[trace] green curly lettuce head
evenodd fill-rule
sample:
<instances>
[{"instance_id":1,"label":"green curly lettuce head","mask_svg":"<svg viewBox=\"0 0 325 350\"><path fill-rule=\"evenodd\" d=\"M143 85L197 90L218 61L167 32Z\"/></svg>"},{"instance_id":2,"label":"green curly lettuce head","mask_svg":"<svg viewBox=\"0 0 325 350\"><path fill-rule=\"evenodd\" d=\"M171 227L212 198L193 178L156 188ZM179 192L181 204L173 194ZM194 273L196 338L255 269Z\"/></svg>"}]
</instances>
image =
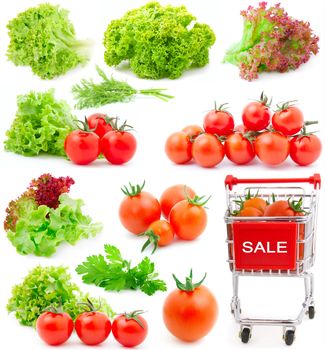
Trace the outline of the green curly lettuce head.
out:
<instances>
[{"instance_id":1,"label":"green curly lettuce head","mask_svg":"<svg viewBox=\"0 0 325 350\"><path fill-rule=\"evenodd\" d=\"M65 156L64 143L66 136L75 129L75 118L71 113L71 109L65 101L61 100L56 100L54 96L54 90L52 89L45 92L31 92L25 95L19 95L17 98L17 105L18 107L15 118L10 129L6 132L7 140L4 141L5 150L26 156L35 156L41 153L44 153L61 156Z\"/></svg>"},{"instance_id":2,"label":"green curly lettuce head","mask_svg":"<svg viewBox=\"0 0 325 350\"><path fill-rule=\"evenodd\" d=\"M110 66L117 66L123 61L129 61L131 70L137 75L142 78L159 79L167 77L173 79L180 77L185 70L195 67L202 67L209 63L209 48L215 43L215 36L213 31L208 25L204 24L195 23L191 29L188 28L196 18L188 12L185 6L175 7L169 6L163 7L157 2L151 2L139 8L129 11L120 19L112 21L108 26L104 36L104 45L106 49L104 56L105 62Z\"/></svg>"},{"instance_id":3,"label":"green curly lettuce head","mask_svg":"<svg viewBox=\"0 0 325 350\"><path fill-rule=\"evenodd\" d=\"M10 39L7 55L8 59L18 66L30 66L35 74L44 79L51 79L57 76L64 74L69 70L74 68L80 64L85 64L88 60L87 48L88 44L75 38L75 32L73 24L69 20L68 15L68 11L47 3L34 7L18 14L16 18L10 20L7 26Z\"/></svg>"},{"instance_id":4,"label":"green curly lettuce head","mask_svg":"<svg viewBox=\"0 0 325 350\"><path fill-rule=\"evenodd\" d=\"M78 286L71 281L71 277L66 267L60 266L59 267L51 266L45 267L37 266L26 276L21 284L15 285L12 289L12 295L7 304L7 309L9 313L14 312L17 319L22 325L29 326L35 326L37 319L45 310L51 306L56 307L62 306L63 311L68 313L74 319L84 311L84 306L80 305L79 302L85 302L89 295L81 292ZM101 311L106 313L109 317L113 317L114 313L105 300L91 300L95 307L99 307Z\"/></svg>"}]
</instances>

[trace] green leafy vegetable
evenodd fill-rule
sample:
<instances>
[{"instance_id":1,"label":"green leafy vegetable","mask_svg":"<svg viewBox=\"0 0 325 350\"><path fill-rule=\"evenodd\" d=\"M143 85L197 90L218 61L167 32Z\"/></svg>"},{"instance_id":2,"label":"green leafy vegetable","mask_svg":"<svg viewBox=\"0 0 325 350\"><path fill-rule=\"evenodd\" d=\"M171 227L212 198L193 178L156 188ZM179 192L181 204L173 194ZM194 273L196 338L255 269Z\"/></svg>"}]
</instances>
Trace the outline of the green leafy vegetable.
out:
<instances>
[{"instance_id":1,"label":"green leafy vegetable","mask_svg":"<svg viewBox=\"0 0 325 350\"><path fill-rule=\"evenodd\" d=\"M117 66L123 61L129 61L131 70L137 75L142 78L158 79L166 77L173 79L180 77L185 70L195 67L202 67L209 63L209 48L215 43L215 36L211 28L207 25L194 22L196 18L188 12L185 6L175 7L169 6L163 7L157 2L151 2L139 8L129 11L120 19L114 20L109 24L104 37L104 45L106 49L104 56L105 62L110 66Z\"/></svg>"},{"instance_id":2,"label":"green leafy vegetable","mask_svg":"<svg viewBox=\"0 0 325 350\"><path fill-rule=\"evenodd\" d=\"M7 215L4 223L4 227L7 232L7 237L16 248L17 252L21 254L33 254L39 256L50 256L55 253L56 249L62 242L66 242L72 245L76 244L80 239L87 238L94 236L101 231L102 227L101 223L93 223L90 217L83 214L81 209L84 202L79 199L75 200L69 197L67 193L70 187L75 182L70 178L54 178L49 174L44 174L37 179L32 181L31 185L25 193L16 200L10 202L6 211Z\"/></svg>"},{"instance_id":3,"label":"green leafy vegetable","mask_svg":"<svg viewBox=\"0 0 325 350\"><path fill-rule=\"evenodd\" d=\"M261 2L257 8L250 6L247 11L242 11L241 14L244 18L244 28L241 41L228 50L223 62L228 62L238 66L240 70L240 76L248 81L258 78L258 73L266 71L271 71L286 72L289 70L296 69L302 64L307 62L312 54L317 54L319 49L318 44L319 38L314 35L309 23L291 18L279 4L267 8L267 2Z\"/></svg>"},{"instance_id":4,"label":"green leafy vegetable","mask_svg":"<svg viewBox=\"0 0 325 350\"><path fill-rule=\"evenodd\" d=\"M65 156L64 147L64 141L67 135L75 129L75 118L71 113L71 109L65 101L55 99L54 94L54 90L51 89L46 92L31 92L25 95L19 95L17 98L18 111L10 129L6 132L7 140L4 142L6 150L26 156L35 156L41 153L46 153L61 156Z\"/></svg>"},{"instance_id":5,"label":"green leafy vegetable","mask_svg":"<svg viewBox=\"0 0 325 350\"><path fill-rule=\"evenodd\" d=\"M74 68L80 64L85 64L88 60L88 55L87 51L88 43L84 41L80 41L75 38L75 32L73 24L69 20L68 15L68 11L44 2L44 4L31 8L21 13L15 18L10 21L7 26L10 42L7 53L8 58L17 66L30 66L35 74L44 79L51 79L57 76L64 74L69 70Z\"/></svg>"},{"instance_id":6,"label":"green leafy vegetable","mask_svg":"<svg viewBox=\"0 0 325 350\"><path fill-rule=\"evenodd\" d=\"M89 256L85 262L84 262L76 268L76 272L82 276L82 280L87 284L94 284L108 291L131 290L135 290L139 289L147 295L152 295L157 291L166 291L167 289L164 281L157 279L158 274L155 270L154 263L146 256L137 266L131 267L131 262L123 259L119 250L119 249L111 245L105 245L106 259L103 255L93 256Z\"/></svg>"},{"instance_id":7,"label":"green leafy vegetable","mask_svg":"<svg viewBox=\"0 0 325 350\"><path fill-rule=\"evenodd\" d=\"M157 89L136 90L127 83L123 81L119 81L112 78L108 78L104 72L97 65L96 69L99 75L102 79L102 82L97 84L92 81L94 80L88 80L82 79L80 83L73 86L72 91L78 103L74 106L79 109L98 107L111 103L122 102L128 102L137 94L147 95L153 96L162 100L167 101L174 97L161 92L166 89Z\"/></svg>"},{"instance_id":8,"label":"green leafy vegetable","mask_svg":"<svg viewBox=\"0 0 325 350\"><path fill-rule=\"evenodd\" d=\"M81 292L77 285L71 282L71 277L67 271L67 268L62 266L57 267L51 266L45 267L37 266L25 277L22 283L14 286L12 290L12 295L8 302L7 307L8 312L14 312L17 319L22 325L31 326L35 326L36 321L40 314L51 305L55 307L62 305L64 311L68 313L74 319L84 310L84 306L78 303L84 301L90 296ZM115 315L105 300L90 299L96 308L100 307L101 311L106 313L110 317Z\"/></svg>"}]
</instances>

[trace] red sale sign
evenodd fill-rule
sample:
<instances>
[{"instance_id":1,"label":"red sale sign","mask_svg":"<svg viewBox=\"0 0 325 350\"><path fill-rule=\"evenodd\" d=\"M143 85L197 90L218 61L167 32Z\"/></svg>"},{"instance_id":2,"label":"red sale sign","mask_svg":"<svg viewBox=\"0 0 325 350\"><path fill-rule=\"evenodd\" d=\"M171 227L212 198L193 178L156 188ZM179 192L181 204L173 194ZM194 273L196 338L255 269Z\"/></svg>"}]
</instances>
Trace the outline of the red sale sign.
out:
<instances>
[{"instance_id":1,"label":"red sale sign","mask_svg":"<svg viewBox=\"0 0 325 350\"><path fill-rule=\"evenodd\" d=\"M298 225L293 222L275 222L237 222L233 223L234 255L236 269L259 270L293 270L296 268L297 246L297 239Z\"/></svg>"}]
</instances>

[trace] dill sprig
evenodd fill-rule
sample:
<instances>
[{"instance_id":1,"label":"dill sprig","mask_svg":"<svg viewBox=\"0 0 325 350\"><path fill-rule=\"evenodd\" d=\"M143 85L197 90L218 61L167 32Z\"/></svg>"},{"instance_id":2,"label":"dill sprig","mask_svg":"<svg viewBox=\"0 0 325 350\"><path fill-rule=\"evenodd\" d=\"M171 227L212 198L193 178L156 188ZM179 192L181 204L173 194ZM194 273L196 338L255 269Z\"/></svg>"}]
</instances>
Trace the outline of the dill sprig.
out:
<instances>
[{"instance_id":1,"label":"dill sprig","mask_svg":"<svg viewBox=\"0 0 325 350\"><path fill-rule=\"evenodd\" d=\"M135 95L139 94L156 97L164 101L167 101L174 97L163 93L164 89L149 89L137 90L132 87L126 82L117 80L112 77L108 78L102 69L96 66L97 73L101 77L102 81L99 83L94 83L92 79L87 80L83 78L80 83L73 86L72 91L74 97L77 101L75 108L80 109L103 106L109 104L119 102L128 102L132 100Z\"/></svg>"}]
</instances>

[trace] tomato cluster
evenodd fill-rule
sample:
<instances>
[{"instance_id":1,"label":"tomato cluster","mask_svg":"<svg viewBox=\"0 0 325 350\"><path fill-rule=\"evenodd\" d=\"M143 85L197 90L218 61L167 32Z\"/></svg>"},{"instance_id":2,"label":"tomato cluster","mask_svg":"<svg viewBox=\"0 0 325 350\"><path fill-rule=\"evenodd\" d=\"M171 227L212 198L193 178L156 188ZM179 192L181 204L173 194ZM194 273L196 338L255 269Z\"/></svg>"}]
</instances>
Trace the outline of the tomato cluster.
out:
<instances>
[{"instance_id":1,"label":"tomato cluster","mask_svg":"<svg viewBox=\"0 0 325 350\"><path fill-rule=\"evenodd\" d=\"M66 154L70 160L79 165L85 165L90 163L97 159L100 153L112 164L120 165L125 163L132 159L136 151L137 145L136 138L128 131L133 128L125 122L120 126L117 125L118 118L111 118L104 114L97 113L85 118L85 122L78 121L82 126L81 128L70 133L66 138L64 146Z\"/></svg>"},{"instance_id":2,"label":"tomato cluster","mask_svg":"<svg viewBox=\"0 0 325 350\"><path fill-rule=\"evenodd\" d=\"M95 310L93 305L89 300L85 304L90 310L82 313L75 319L75 324L69 314L60 311L54 308L50 311L46 311L40 315L37 321L36 326L37 331L41 339L49 345L59 345L65 343L70 337L74 329L82 342L87 345L98 345L104 342L108 337L111 331L118 342L125 347L133 347L142 343L146 338L148 331L148 326L146 321L141 315L143 311L136 311L129 313L125 313L118 315L112 323L105 313L99 312Z\"/></svg>"},{"instance_id":3,"label":"tomato cluster","mask_svg":"<svg viewBox=\"0 0 325 350\"><path fill-rule=\"evenodd\" d=\"M183 240L194 240L204 232L207 222L207 215L204 206L210 198L198 197L191 188L183 185L177 185L170 187L163 192L159 202L151 193L143 191L145 181L142 186L138 185L134 186L130 184L130 188L125 186L121 189L126 196L120 204L119 213L120 221L125 228L130 232L137 235L147 237L147 240L143 246L142 251L152 244L153 246L153 252L159 247L168 245L173 242L175 236ZM161 213L167 221L161 220Z\"/></svg>"},{"instance_id":4,"label":"tomato cluster","mask_svg":"<svg viewBox=\"0 0 325 350\"><path fill-rule=\"evenodd\" d=\"M243 110L242 115L243 124L235 126L234 118L227 109L227 104L217 106L204 116L203 128L197 125L186 126L182 131L171 134L165 144L165 151L169 159L177 164L185 164L192 160L200 166L209 168L218 165L225 156L232 162L238 165L248 164L257 156L262 163L271 166L275 166L284 162L289 155L296 164L303 166L311 164L317 160L320 155L322 146L319 138L315 134L306 132L306 127L317 122L305 122L302 112L294 105L295 101L291 101L277 105L276 109L272 116L268 99L263 92L259 100L248 103Z\"/></svg>"}]
</instances>

